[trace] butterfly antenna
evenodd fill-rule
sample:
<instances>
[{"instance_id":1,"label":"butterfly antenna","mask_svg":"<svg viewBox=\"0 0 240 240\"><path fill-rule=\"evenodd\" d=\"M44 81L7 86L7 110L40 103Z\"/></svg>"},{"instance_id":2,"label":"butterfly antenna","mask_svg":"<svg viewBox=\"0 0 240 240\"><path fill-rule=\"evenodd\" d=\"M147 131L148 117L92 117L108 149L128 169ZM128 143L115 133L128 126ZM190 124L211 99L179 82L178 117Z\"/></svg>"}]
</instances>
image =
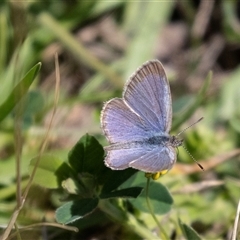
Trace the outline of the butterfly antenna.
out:
<instances>
[{"instance_id":1,"label":"butterfly antenna","mask_svg":"<svg viewBox=\"0 0 240 240\"><path fill-rule=\"evenodd\" d=\"M192 155L184 145L182 145L182 146L188 154L192 159L199 167L200 168L204 171L204 168L203 167Z\"/></svg>"},{"instance_id":2,"label":"butterfly antenna","mask_svg":"<svg viewBox=\"0 0 240 240\"><path fill-rule=\"evenodd\" d=\"M203 117L202 117L195 122L189 126L187 127L177 134L177 136L178 136L184 132L188 129L202 120L203 120Z\"/></svg>"},{"instance_id":3,"label":"butterfly antenna","mask_svg":"<svg viewBox=\"0 0 240 240\"><path fill-rule=\"evenodd\" d=\"M204 171L204 168L203 167L192 155L184 145L182 145L182 146L188 154L192 159L199 167L200 168ZM177 136L178 136L184 132L188 129L202 120L203 120L203 117L202 117L195 122L186 128L182 130L182 131L177 134Z\"/></svg>"}]
</instances>

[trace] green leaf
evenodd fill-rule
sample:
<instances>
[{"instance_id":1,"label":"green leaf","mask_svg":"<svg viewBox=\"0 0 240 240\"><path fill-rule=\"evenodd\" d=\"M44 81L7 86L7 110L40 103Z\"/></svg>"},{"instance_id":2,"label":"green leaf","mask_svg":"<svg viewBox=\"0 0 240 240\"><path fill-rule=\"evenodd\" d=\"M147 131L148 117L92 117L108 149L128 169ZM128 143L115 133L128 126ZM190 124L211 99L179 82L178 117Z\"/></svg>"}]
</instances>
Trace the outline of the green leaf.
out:
<instances>
[{"instance_id":1,"label":"green leaf","mask_svg":"<svg viewBox=\"0 0 240 240\"><path fill-rule=\"evenodd\" d=\"M230 121L235 118L239 119L240 112L239 107L240 101L239 97L240 93L240 84L239 80L240 74L240 66L233 71L229 75L224 83L223 83L220 94L220 103L218 108L219 114L218 118L222 119L226 121Z\"/></svg>"},{"instance_id":2,"label":"green leaf","mask_svg":"<svg viewBox=\"0 0 240 240\"><path fill-rule=\"evenodd\" d=\"M130 168L129 169L118 171L120 170L116 171L111 170L108 175L105 176L105 182L102 189L102 193L109 193L116 189L117 188L122 184L134 174L138 171L137 170Z\"/></svg>"},{"instance_id":3,"label":"green leaf","mask_svg":"<svg viewBox=\"0 0 240 240\"><path fill-rule=\"evenodd\" d=\"M24 107L23 114L23 128L25 129L32 126L34 119L35 116L41 112L44 108L44 100L43 96L40 91L29 91L24 100L23 109Z\"/></svg>"},{"instance_id":4,"label":"green leaf","mask_svg":"<svg viewBox=\"0 0 240 240\"><path fill-rule=\"evenodd\" d=\"M153 211L156 214L164 214L169 212L173 203L173 199L166 187L161 184L157 182L150 182L149 190L149 194L150 204L152 205ZM145 189L144 189L137 199L128 200L133 204L135 208L139 209L141 211L149 213L149 209L147 205L146 198L146 193ZM145 184L144 182L139 184L140 186L145 187L146 183Z\"/></svg>"},{"instance_id":5,"label":"green leaf","mask_svg":"<svg viewBox=\"0 0 240 240\"><path fill-rule=\"evenodd\" d=\"M72 170L71 169L67 164L57 157L49 155L42 155L40 161L37 171L34 177L34 183L36 183L44 187L48 188L53 189L61 187L61 185L62 181L68 178ZM36 157L31 160L29 168L30 173L32 172L35 165L38 159L38 157Z\"/></svg>"},{"instance_id":6,"label":"green leaf","mask_svg":"<svg viewBox=\"0 0 240 240\"><path fill-rule=\"evenodd\" d=\"M240 39L240 35L238 30L239 26L238 19L238 15L236 10L238 6L238 1L223 1L222 4L222 11L223 15L222 18L223 22L222 27L223 25L224 36L226 39L226 41L232 43L230 44L234 44L239 43Z\"/></svg>"},{"instance_id":7,"label":"green leaf","mask_svg":"<svg viewBox=\"0 0 240 240\"><path fill-rule=\"evenodd\" d=\"M75 180L71 178L69 178L67 179L63 181L62 180L62 185L63 189L64 189L70 194L78 195L79 193L79 186Z\"/></svg>"},{"instance_id":8,"label":"green leaf","mask_svg":"<svg viewBox=\"0 0 240 240\"><path fill-rule=\"evenodd\" d=\"M27 92L32 83L39 71L41 66L41 63L38 63L32 68L30 70L25 76L14 88L10 94L0 107L0 121L1 121L12 111L15 106L22 98Z\"/></svg>"},{"instance_id":9,"label":"green leaf","mask_svg":"<svg viewBox=\"0 0 240 240\"><path fill-rule=\"evenodd\" d=\"M95 138L87 134L81 138L73 148L70 152L68 157L70 165L74 170L75 172L80 173L90 173L90 174L99 176L102 171L106 168L104 164L103 159L104 152L103 148L98 142Z\"/></svg>"},{"instance_id":10,"label":"green leaf","mask_svg":"<svg viewBox=\"0 0 240 240\"><path fill-rule=\"evenodd\" d=\"M150 184L149 189L149 193L150 203L152 206L153 210L155 214L164 214L170 211L173 201L172 197L167 188L160 183L156 181L151 181ZM142 211L149 213L149 210L146 201L146 193L145 189L147 181L148 180L144 177L144 173L140 172L137 173L137 174L128 179L125 183L121 185L121 188L136 187L136 186L144 188L144 189L137 199L129 199L129 200L134 206L136 208Z\"/></svg>"},{"instance_id":11,"label":"green leaf","mask_svg":"<svg viewBox=\"0 0 240 240\"><path fill-rule=\"evenodd\" d=\"M144 62L152 58L154 51L155 42L157 44L158 39L162 32L164 27L169 20L170 17L174 8L174 1L129 1L126 5L126 13L124 25L125 28L130 35L132 35L130 44L128 45L127 54L125 62L125 79L127 79L132 73L139 66ZM149 47L142 47L147 46Z\"/></svg>"},{"instance_id":12,"label":"green leaf","mask_svg":"<svg viewBox=\"0 0 240 240\"><path fill-rule=\"evenodd\" d=\"M137 198L141 193L143 189L144 188L138 187L130 187L132 188L123 189L108 193L102 193L100 196L101 199L112 198Z\"/></svg>"},{"instance_id":13,"label":"green leaf","mask_svg":"<svg viewBox=\"0 0 240 240\"><path fill-rule=\"evenodd\" d=\"M179 225L185 238L185 239L190 240L201 240L201 238L194 229L187 225L181 222L180 218L179 221L178 219Z\"/></svg>"},{"instance_id":14,"label":"green leaf","mask_svg":"<svg viewBox=\"0 0 240 240\"><path fill-rule=\"evenodd\" d=\"M96 198L85 198L87 199L82 199L69 202L68 202L56 210L56 219L58 223L67 224L69 224L76 221L77 220L81 219L89 214L97 208L99 200Z\"/></svg>"},{"instance_id":15,"label":"green leaf","mask_svg":"<svg viewBox=\"0 0 240 240\"><path fill-rule=\"evenodd\" d=\"M108 12L115 11L113 10L117 8L118 6L119 8L119 5L123 4L123 1L121 0L117 0L113 1L95 1L95 4L92 10L92 13L91 14L95 17L96 17L103 14L103 13Z\"/></svg>"}]
</instances>

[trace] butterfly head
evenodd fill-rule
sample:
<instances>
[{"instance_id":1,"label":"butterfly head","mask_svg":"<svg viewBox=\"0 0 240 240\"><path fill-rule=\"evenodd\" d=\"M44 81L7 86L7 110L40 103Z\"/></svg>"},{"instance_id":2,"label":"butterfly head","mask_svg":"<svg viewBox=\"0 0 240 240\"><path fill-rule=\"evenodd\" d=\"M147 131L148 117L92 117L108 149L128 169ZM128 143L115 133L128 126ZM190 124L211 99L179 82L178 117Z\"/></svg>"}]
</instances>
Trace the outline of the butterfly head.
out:
<instances>
[{"instance_id":1,"label":"butterfly head","mask_svg":"<svg viewBox=\"0 0 240 240\"><path fill-rule=\"evenodd\" d=\"M175 136L171 136L170 138L170 142L171 146L176 147L178 147L182 145L183 143L183 139L179 138Z\"/></svg>"}]
</instances>

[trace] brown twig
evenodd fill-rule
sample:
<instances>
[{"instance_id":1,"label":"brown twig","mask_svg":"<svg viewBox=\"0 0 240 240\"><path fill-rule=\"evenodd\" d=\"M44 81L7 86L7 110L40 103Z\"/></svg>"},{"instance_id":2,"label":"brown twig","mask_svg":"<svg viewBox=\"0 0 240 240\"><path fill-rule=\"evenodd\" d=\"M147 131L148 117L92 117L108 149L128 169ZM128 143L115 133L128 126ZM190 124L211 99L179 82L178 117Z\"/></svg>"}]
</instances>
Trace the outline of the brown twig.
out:
<instances>
[{"instance_id":1,"label":"brown twig","mask_svg":"<svg viewBox=\"0 0 240 240\"><path fill-rule=\"evenodd\" d=\"M236 149L231 151L230 151L210 158L206 160L202 160L198 161L204 168L205 171L209 170L217 166L222 163L231 159L232 158L238 156L236 155L240 155L240 149ZM194 172L199 172L199 168L198 165L194 164L183 164L177 163L173 169L172 171L180 173L189 174L196 173Z\"/></svg>"}]
</instances>

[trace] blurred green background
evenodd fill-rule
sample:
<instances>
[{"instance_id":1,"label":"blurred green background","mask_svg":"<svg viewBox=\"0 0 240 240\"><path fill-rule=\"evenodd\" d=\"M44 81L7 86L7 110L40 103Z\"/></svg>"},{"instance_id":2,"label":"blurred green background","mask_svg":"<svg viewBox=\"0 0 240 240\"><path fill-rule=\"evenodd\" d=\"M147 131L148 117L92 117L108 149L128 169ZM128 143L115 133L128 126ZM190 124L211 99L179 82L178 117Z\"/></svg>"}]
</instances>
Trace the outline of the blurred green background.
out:
<instances>
[{"instance_id":1,"label":"blurred green background","mask_svg":"<svg viewBox=\"0 0 240 240\"><path fill-rule=\"evenodd\" d=\"M240 147L240 1L90 1L47 1L0 1L0 104L3 104L14 88L34 65L41 61L41 69L26 95L16 108L3 118L0 124L0 219L1 233L7 225L16 204L16 183L20 181L23 189L26 185L29 177L28 168L31 159L38 155L49 124L54 104L55 82L55 71L54 54L58 52L61 81L59 92L60 97L45 152L66 159L69 151L82 135L86 133L94 135L103 145L107 144L100 128L100 113L103 102L115 97L121 97L123 85L130 75L145 61L158 58L163 64L170 83L173 101L173 134L178 132L203 116L204 120L184 133L184 144L188 150L205 168L204 173L199 169L184 149L179 148L178 163L168 174L158 180L169 189L174 201L171 212L160 218L171 239L183 239L178 236L179 230L174 223L178 217L197 231L204 239L230 239L240 195ZM58 228L39 227L21 235L23 239L136 239L136 236L105 216L104 220L96 217L82 223L80 233L74 233ZM19 226L27 226L31 224L44 222L55 222L55 209L61 205L62 193L58 190L50 190L33 184L17 221ZM144 221L150 230L156 226L148 213L137 212L138 221ZM16 174L16 162L20 163L20 179ZM211 81L206 78L211 69L213 74Z\"/></svg>"}]
</instances>

